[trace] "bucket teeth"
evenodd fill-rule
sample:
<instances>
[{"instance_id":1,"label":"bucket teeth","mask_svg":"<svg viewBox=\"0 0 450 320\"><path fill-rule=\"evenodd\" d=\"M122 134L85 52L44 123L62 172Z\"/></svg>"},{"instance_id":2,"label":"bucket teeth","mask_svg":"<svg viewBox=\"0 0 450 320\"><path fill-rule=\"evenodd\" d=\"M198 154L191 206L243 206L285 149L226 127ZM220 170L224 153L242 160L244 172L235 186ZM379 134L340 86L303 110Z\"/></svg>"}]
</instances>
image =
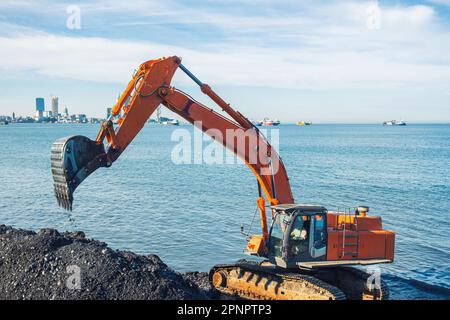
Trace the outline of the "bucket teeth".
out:
<instances>
[{"instance_id":1,"label":"bucket teeth","mask_svg":"<svg viewBox=\"0 0 450 320\"><path fill-rule=\"evenodd\" d=\"M68 185L60 182L55 182L54 185L54 190L58 205L63 208L71 211L72 209L73 198L72 193Z\"/></svg>"},{"instance_id":2,"label":"bucket teeth","mask_svg":"<svg viewBox=\"0 0 450 320\"><path fill-rule=\"evenodd\" d=\"M59 186L55 186L55 195L59 206L67 210L73 211L72 210L73 196L68 188L62 188Z\"/></svg>"}]
</instances>

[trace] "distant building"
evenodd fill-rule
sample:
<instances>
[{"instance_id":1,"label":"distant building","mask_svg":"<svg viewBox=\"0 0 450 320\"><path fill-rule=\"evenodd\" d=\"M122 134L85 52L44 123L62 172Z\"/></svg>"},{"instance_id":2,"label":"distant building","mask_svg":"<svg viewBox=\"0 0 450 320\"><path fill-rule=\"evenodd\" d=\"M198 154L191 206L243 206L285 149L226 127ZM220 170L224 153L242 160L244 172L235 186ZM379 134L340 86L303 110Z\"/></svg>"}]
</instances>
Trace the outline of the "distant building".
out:
<instances>
[{"instance_id":1,"label":"distant building","mask_svg":"<svg viewBox=\"0 0 450 320\"><path fill-rule=\"evenodd\" d=\"M88 122L87 117L85 114L77 114L75 117L75 122L78 123L86 123Z\"/></svg>"},{"instance_id":2,"label":"distant building","mask_svg":"<svg viewBox=\"0 0 450 320\"><path fill-rule=\"evenodd\" d=\"M109 119L110 117L112 112L112 108L107 108L107 117L105 118Z\"/></svg>"},{"instance_id":3,"label":"distant building","mask_svg":"<svg viewBox=\"0 0 450 320\"><path fill-rule=\"evenodd\" d=\"M68 107L66 106L64 109L64 115L67 116L69 115Z\"/></svg>"},{"instance_id":4,"label":"distant building","mask_svg":"<svg viewBox=\"0 0 450 320\"><path fill-rule=\"evenodd\" d=\"M44 111L45 109L45 107L44 98L42 98L38 97L37 99L36 97L36 111Z\"/></svg>"},{"instance_id":5,"label":"distant building","mask_svg":"<svg viewBox=\"0 0 450 320\"><path fill-rule=\"evenodd\" d=\"M58 107L58 99L60 99L56 96L52 96L51 101L52 109L51 107L52 113L55 117L56 116L59 114Z\"/></svg>"},{"instance_id":6,"label":"distant building","mask_svg":"<svg viewBox=\"0 0 450 320\"><path fill-rule=\"evenodd\" d=\"M44 98L42 98L38 97L37 99L36 97L36 116L37 118L41 118L43 117L43 113L45 109L45 105Z\"/></svg>"}]
</instances>

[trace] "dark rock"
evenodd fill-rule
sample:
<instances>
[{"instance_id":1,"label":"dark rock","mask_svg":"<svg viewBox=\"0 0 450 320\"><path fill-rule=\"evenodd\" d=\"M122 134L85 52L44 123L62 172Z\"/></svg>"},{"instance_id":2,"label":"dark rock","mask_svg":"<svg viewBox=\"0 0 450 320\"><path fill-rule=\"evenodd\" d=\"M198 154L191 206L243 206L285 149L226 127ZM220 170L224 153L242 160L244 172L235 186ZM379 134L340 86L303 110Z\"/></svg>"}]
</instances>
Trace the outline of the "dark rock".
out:
<instances>
[{"instance_id":1,"label":"dark rock","mask_svg":"<svg viewBox=\"0 0 450 320\"><path fill-rule=\"evenodd\" d=\"M170 268L156 255L141 256L131 252L111 250L105 243L86 238L83 232L69 232L61 233L53 229L43 229L37 233L30 231L16 229L0 224L0 299L203 299L216 298L209 285L207 274L197 272L182 274L175 272Z\"/></svg>"},{"instance_id":2,"label":"dark rock","mask_svg":"<svg viewBox=\"0 0 450 320\"><path fill-rule=\"evenodd\" d=\"M209 299L220 299L222 298L220 294L210 286L209 279L209 274L206 272L187 272L183 274L184 278L193 283L202 290L206 294Z\"/></svg>"}]
</instances>

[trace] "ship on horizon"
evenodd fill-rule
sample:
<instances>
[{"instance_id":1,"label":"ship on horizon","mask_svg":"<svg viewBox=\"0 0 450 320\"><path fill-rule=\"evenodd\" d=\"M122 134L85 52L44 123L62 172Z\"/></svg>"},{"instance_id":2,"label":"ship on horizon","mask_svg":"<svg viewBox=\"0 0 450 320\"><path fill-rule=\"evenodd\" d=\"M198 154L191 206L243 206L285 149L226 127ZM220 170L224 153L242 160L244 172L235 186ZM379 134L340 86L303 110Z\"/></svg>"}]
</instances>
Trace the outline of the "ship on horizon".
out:
<instances>
[{"instance_id":1,"label":"ship on horizon","mask_svg":"<svg viewBox=\"0 0 450 320\"><path fill-rule=\"evenodd\" d=\"M383 122L383 125L386 126L406 126L406 122L405 122L402 120L399 121L395 120L389 120L391 121L387 121Z\"/></svg>"},{"instance_id":2,"label":"ship on horizon","mask_svg":"<svg viewBox=\"0 0 450 320\"><path fill-rule=\"evenodd\" d=\"M257 121L256 125L259 126L277 126L281 123L280 122L278 119L275 119L273 120L267 117L266 116L263 120Z\"/></svg>"},{"instance_id":3,"label":"ship on horizon","mask_svg":"<svg viewBox=\"0 0 450 320\"><path fill-rule=\"evenodd\" d=\"M172 125L177 126L179 125L179 121L177 119L173 119L167 118L162 117L160 123L160 124L165 125Z\"/></svg>"},{"instance_id":4,"label":"ship on horizon","mask_svg":"<svg viewBox=\"0 0 450 320\"><path fill-rule=\"evenodd\" d=\"M178 120L166 117L161 116L161 107L158 107L157 110L156 115L156 119L152 119L150 118L148 122L162 125L177 126L180 124Z\"/></svg>"}]
</instances>

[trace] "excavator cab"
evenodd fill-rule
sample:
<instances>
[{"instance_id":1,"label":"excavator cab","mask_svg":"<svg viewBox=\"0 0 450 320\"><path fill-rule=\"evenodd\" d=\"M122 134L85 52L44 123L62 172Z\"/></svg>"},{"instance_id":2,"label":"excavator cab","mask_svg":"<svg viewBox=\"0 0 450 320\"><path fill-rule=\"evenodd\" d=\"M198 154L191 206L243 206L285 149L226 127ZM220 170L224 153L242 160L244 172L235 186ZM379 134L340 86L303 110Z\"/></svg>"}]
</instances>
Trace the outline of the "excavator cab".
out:
<instances>
[{"instance_id":1,"label":"excavator cab","mask_svg":"<svg viewBox=\"0 0 450 320\"><path fill-rule=\"evenodd\" d=\"M300 268L302 263L306 262L326 260L327 244L327 209L320 206L313 206L289 204L285 204L272 207L273 219L270 230L268 246L268 257L270 262L278 266L285 268Z\"/></svg>"}]
</instances>

